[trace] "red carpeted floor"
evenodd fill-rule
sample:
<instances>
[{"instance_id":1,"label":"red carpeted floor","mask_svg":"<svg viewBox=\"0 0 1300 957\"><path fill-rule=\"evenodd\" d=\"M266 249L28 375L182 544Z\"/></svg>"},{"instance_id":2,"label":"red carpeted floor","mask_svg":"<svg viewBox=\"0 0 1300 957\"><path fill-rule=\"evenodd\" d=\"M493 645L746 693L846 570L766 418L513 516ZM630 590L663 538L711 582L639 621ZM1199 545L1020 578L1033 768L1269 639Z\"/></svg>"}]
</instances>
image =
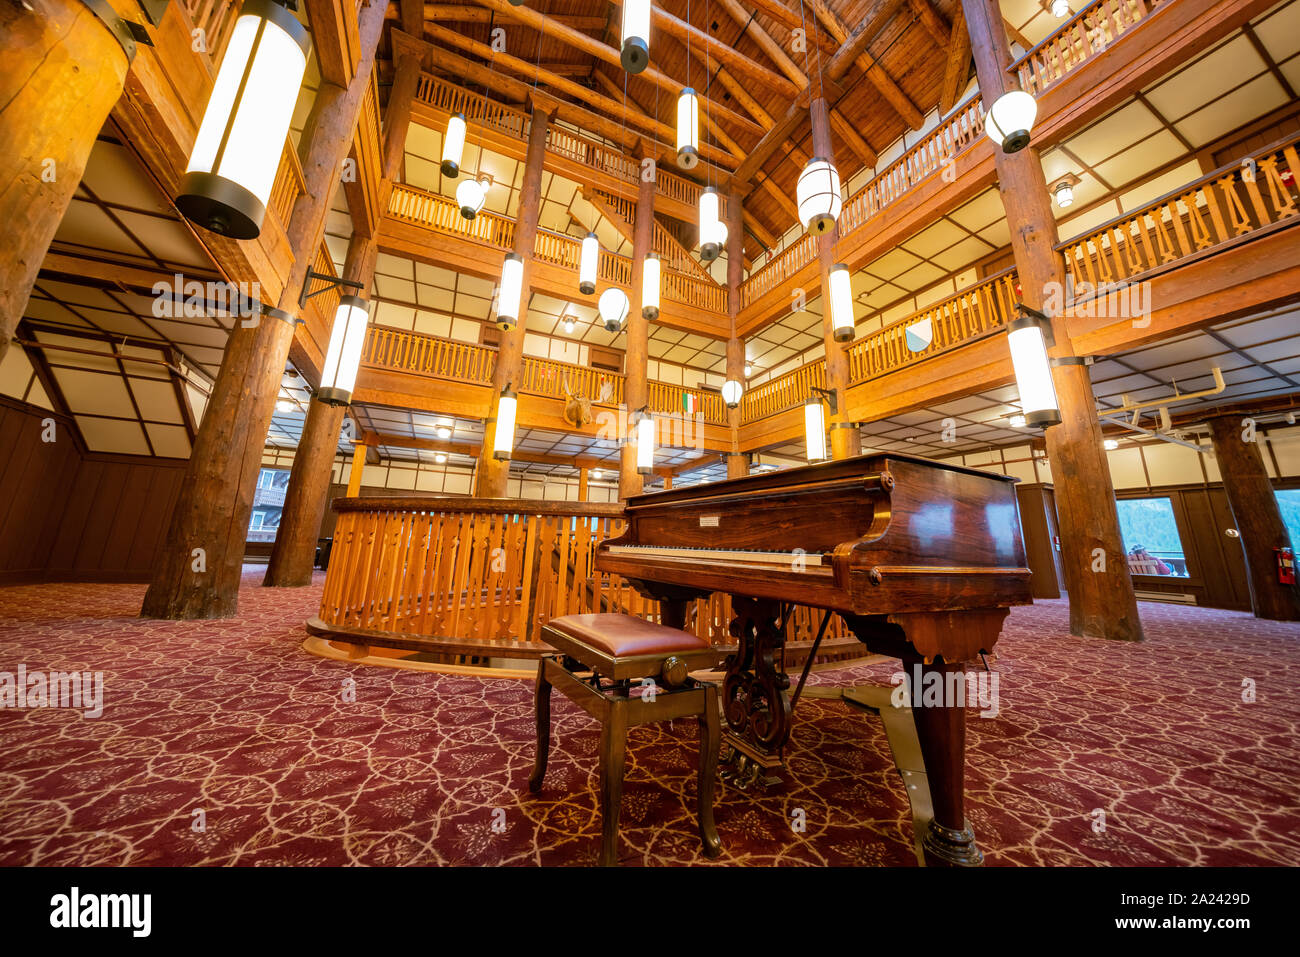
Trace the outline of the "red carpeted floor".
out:
<instances>
[{"instance_id":1,"label":"red carpeted floor","mask_svg":"<svg viewBox=\"0 0 1300 957\"><path fill-rule=\"evenodd\" d=\"M302 624L316 609L320 589L268 590L250 569L234 621L174 623L137 621L142 586L76 584L0 588L0 669L103 671L105 714L96 720L65 709L0 710L0 865L297 864L593 864L597 726L557 694L551 768L544 793L534 798L525 789L533 752L531 682L402 671L321 660L301 652ZM999 648L1001 714L969 720L968 813L990 864L1288 864L1300 859L1300 626L1260 622L1244 614L1143 603L1148 642L1138 646L1069 637L1064 602L1013 610ZM719 864L913 865L909 811L878 720L830 700L805 699L799 706L787 784L764 794L722 789L716 815L726 850ZM695 724L632 731L622 828L625 863L701 864L693 827ZM821 683L846 683L869 676L888 682L889 666L822 673ZM1243 678L1254 680L1258 700L1242 701ZM355 703L343 701L347 679L355 679ZM800 808L807 827L800 833L790 826Z\"/></svg>"}]
</instances>

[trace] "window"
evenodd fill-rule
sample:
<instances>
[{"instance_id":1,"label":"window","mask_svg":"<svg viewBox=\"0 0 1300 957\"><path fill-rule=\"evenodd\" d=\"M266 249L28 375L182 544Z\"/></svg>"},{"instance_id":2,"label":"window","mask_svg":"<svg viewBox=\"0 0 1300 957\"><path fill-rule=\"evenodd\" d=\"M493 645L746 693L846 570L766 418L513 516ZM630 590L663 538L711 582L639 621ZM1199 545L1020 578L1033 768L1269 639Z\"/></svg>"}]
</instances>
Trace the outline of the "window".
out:
<instances>
[{"instance_id":1,"label":"window","mask_svg":"<svg viewBox=\"0 0 1300 957\"><path fill-rule=\"evenodd\" d=\"M1121 531L1130 574L1174 577L1190 577L1171 501L1168 497L1123 499L1117 501Z\"/></svg>"},{"instance_id":2,"label":"window","mask_svg":"<svg viewBox=\"0 0 1300 957\"><path fill-rule=\"evenodd\" d=\"M1276 496L1283 521L1287 529L1292 549L1300 549L1300 488L1276 490Z\"/></svg>"},{"instance_id":3,"label":"window","mask_svg":"<svg viewBox=\"0 0 1300 957\"><path fill-rule=\"evenodd\" d=\"M262 510L253 510L250 528L259 530L266 527L266 521L267 513Z\"/></svg>"}]
</instances>

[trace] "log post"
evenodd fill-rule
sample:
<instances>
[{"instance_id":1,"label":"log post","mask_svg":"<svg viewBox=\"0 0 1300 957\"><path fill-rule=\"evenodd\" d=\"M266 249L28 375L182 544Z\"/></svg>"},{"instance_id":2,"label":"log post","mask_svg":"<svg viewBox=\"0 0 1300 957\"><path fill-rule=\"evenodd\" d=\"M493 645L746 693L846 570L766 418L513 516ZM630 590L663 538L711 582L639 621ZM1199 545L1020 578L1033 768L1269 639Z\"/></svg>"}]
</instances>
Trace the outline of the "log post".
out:
<instances>
[{"instance_id":1,"label":"log post","mask_svg":"<svg viewBox=\"0 0 1300 957\"><path fill-rule=\"evenodd\" d=\"M838 408L829 416L832 459L842 459L861 454L861 439L859 427L848 417L847 394L850 381L850 368L846 344L834 340L831 308L830 271L835 262L835 247L838 237L838 226L817 237L823 314L823 333L826 357L826 388L834 394ZM814 156L834 162L828 107L824 98L816 98L809 106Z\"/></svg>"},{"instance_id":2,"label":"log post","mask_svg":"<svg viewBox=\"0 0 1300 957\"><path fill-rule=\"evenodd\" d=\"M578 472L578 501L585 502L589 500L589 469L585 466L580 466Z\"/></svg>"},{"instance_id":3,"label":"log post","mask_svg":"<svg viewBox=\"0 0 1300 957\"><path fill-rule=\"evenodd\" d=\"M350 498L359 497L362 479L367 453L367 447L364 443L358 442L354 444L352 461L350 467L346 495Z\"/></svg>"},{"instance_id":4,"label":"log post","mask_svg":"<svg viewBox=\"0 0 1300 957\"><path fill-rule=\"evenodd\" d=\"M119 37L80 0L28 0L0 5L0 151L0 221L5 224L6 236L0 256L0 358L1 362L24 312L43 259L81 179L100 130L121 93L131 58ZM138 19L134 2L113 0L110 6Z\"/></svg>"},{"instance_id":5,"label":"log post","mask_svg":"<svg viewBox=\"0 0 1300 957\"><path fill-rule=\"evenodd\" d=\"M728 308L730 332L726 350L726 379L739 382L746 387L744 345L737 335L738 316L742 305L741 289L744 269L743 209L741 191L734 187L728 195L727 212L727 262ZM727 418L730 435L730 449L727 458L727 478L734 478L748 474L748 457L739 453L739 432L741 421L741 405L732 409L727 409Z\"/></svg>"},{"instance_id":6,"label":"log post","mask_svg":"<svg viewBox=\"0 0 1300 957\"><path fill-rule=\"evenodd\" d=\"M1300 620L1300 587L1278 583L1276 549L1292 547L1259 446L1253 424L1238 417L1215 417L1209 421L1214 451L1225 491L1243 550L1253 613L1257 618L1288 621Z\"/></svg>"},{"instance_id":7,"label":"log post","mask_svg":"<svg viewBox=\"0 0 1300 957\"><path fill-rule=\"evenodd\" d=\"M394 182L402 167L405 145L410 127L412 106L417 92L422 66L431 45L395 28L390 32L396 73L384 114L384 136L379 203L380 215L387 215L388 199Z\"/></svg>"},{"instance_id":8,"label":"log post","mask_svg":"<svg viewBox=\"0 0 1300 957\"><path fill-rule=\"evenodd\" d=\"M640 175L633 234L631 309L627 321L625 351L625 402L628 414L629 435L625 437L620 454L619 499L624 500L643 491L645 479L637 472L636 416L648 404L648 321L642 314L645 257L652 251L653 243L655 180L644 175Z\"/></svg>"},{"instance_id":9,"label":"log post","mask_svg":"<svg viewBox=\"0 0 1300 957\"><path fill-rule=\"evenodd\" d=\"M361 55L356 72L346 89L330 83L322 84L302 137L304 190L296 202L286 234L294 256L277 308L264 311L259 321L236 322L228 340L222 362L189 462L160 557L142 607L141 617L173 619L208 619L236 615L242 563L254 489L299 310L298 297L320 246L329 205L339 183L339 172L351 146L358 116L370 78L386 7L374 3L360 9Z\"/></svg>"},{"instance_id":10,"label":"log post","mask_svg":"<svg viewBox=\"0 0 1300 957\"><path fill-rule=\"evenodd\" d=\"M491 403L485 425L485 433L476 468L476 496L492 498L507 497L510 461L495 459L493 452L495 441L497 405L501 394L508 383L518 392L523 365L524 322L530 299L530 279L541 201L541 184L549 124L556 105L550 99L534 92L532 100L530 130L514 235L513 252L523 260L519 324L501 336L493 374Z\"/></svg>"},{"instance_id":11,"label":"log post","mask_svg":"<svg viewBox=\"0 0 1300 957\"><path fill-rule=\"evenodd\" d=\"M1062 547L1062 564L1070 606L1070 627L1073 635L1141 641L1142 629L1122 541L1112 479L1108 467L1088 367L1076 358L1063 320L1053 316L1053 377L1063 424L1047 428L1045 437L1055 485ZM1049 295L1064 288L1064 260L1053 250L1059 239L1038 151L1032 145L1011 155L995 149L1000 194L1011 230L1011 241L1025 305L1041 311ZM1012 58L997 0L962 0L983 101L989 106L1015 83L1007 72Z\"/></svg>"},{"instance_id":12,"label":"log post","mask_svg":"<svg viewBox=\"0 0 1300 957\"><path fill-rule=\"evenodd\" d=\"M346 410L345 406L328 404L314 397L311 402L295 454L280 521L263 585L274 587L298 587L311 584L316 546L325 510L340 433ZM350 243L342 278L361 283L361 290L368 290L372 281L378 249L376 239L355 231Z\"/></svg>"}]
</instances>

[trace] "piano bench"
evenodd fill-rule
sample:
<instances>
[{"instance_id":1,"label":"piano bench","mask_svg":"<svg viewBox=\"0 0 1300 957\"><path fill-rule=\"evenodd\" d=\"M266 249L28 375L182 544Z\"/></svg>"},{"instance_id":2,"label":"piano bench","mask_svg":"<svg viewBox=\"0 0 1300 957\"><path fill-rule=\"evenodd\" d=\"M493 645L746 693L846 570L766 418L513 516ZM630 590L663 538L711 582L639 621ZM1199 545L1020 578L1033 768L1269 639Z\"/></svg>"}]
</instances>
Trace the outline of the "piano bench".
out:
<instances>
[{"instance_id":1,"label":"piano bench","mask_svg":"<svg viewBox=\"0 0 1300 957\"><path fill-rule=\"evenodd\" d=\"M716 858L722 850L713 819L713 793L720 738L718 694L716 685L691 679L688 672L716 666L722 654L694 635L628 615L606 613L573 615L554 619L542 628L542 638L559 653L540 657L536 690L537 751L528 789L535 794L541 789L549 755L551 690L554 686L601 723L600 766L600 803L602 819L601 866L617 864L618 821L621 804L628 727L694 715L699 723L700 758L697 793L699 833L705 855ZM631 694L634 687L642 688L640 696Z\"/></svg>"}]
</instances>

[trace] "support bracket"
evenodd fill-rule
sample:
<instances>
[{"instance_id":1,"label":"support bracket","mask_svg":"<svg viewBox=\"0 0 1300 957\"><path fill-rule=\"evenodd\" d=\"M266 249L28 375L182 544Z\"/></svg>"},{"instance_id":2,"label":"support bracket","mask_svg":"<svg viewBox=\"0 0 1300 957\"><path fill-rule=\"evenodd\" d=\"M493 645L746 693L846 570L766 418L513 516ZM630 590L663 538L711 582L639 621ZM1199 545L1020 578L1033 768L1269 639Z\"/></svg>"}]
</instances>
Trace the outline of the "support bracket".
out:
<instances>
[{"instance_id":1,"label":"support bracket","mask_svg":"<svg viewBox=\"0 0 1300 957\"><path fill-rule=\"evenodd\" d=\"M307 300L330 290L346 286L360 291L364 289L364 284L358 281L349 280L324 273L320 273L309 269L305 279L299 301L299 306L305 306ZM312 280L322 280L326 284L313 291L308 292Z\"/></svg>"}]
</instances>

